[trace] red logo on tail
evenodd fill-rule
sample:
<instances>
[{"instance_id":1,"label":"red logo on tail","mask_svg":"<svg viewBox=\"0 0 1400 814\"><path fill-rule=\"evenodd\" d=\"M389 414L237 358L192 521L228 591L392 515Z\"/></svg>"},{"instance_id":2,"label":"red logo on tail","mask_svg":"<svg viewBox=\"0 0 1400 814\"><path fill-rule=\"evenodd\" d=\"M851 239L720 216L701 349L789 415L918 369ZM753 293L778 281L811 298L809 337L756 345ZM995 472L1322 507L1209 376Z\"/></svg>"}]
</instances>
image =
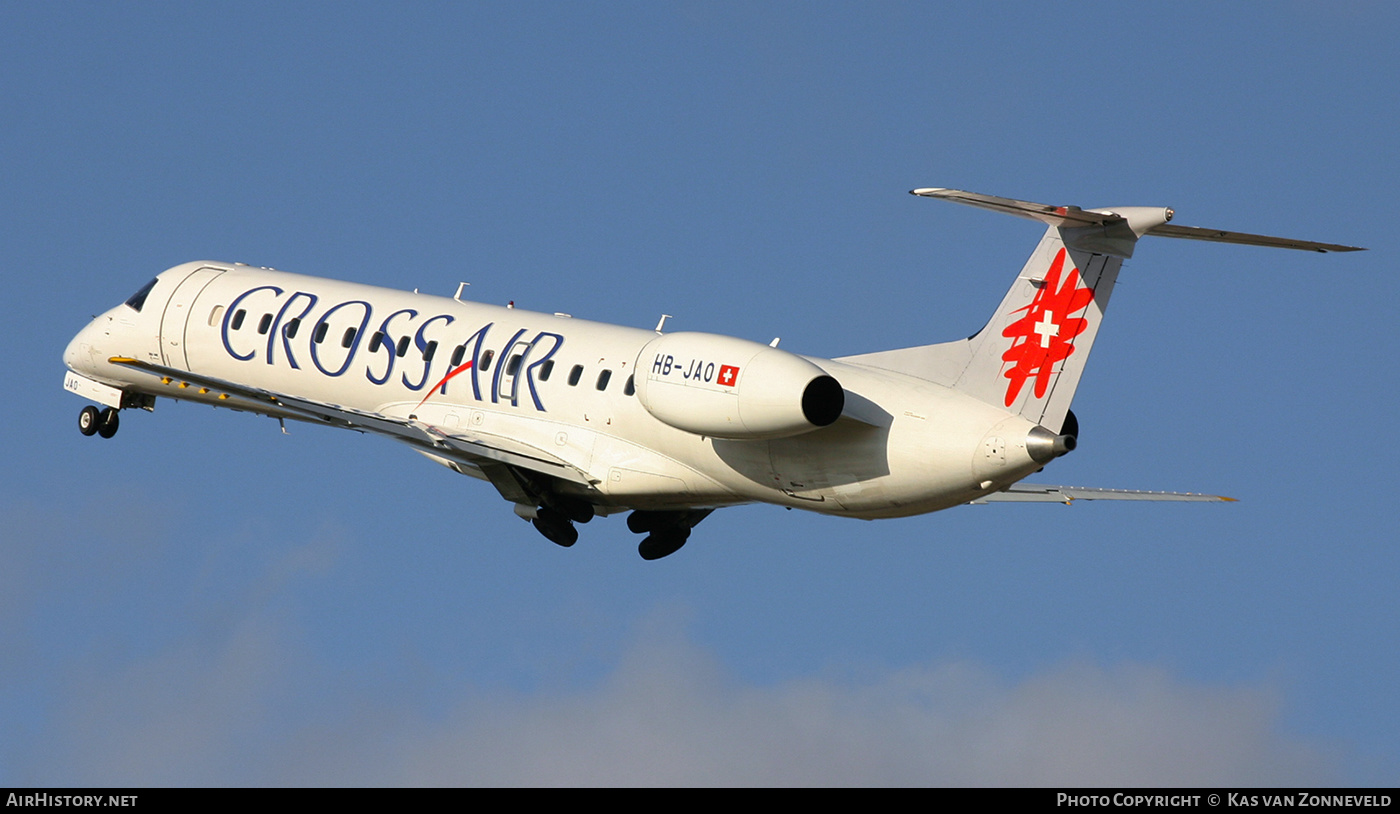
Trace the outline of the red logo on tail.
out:
<instances>
[{"instance_id":1,"label":"red logo on tail","mask_svg":"<svg viewBox=\"0 0 1400 814\"><path fill-rule=\"evenodd\" d=\"M1044 398L1055 364L1068 358L1075 350L1072 340L1089 327L1086 318L1070 318L1083 311L1093 299L1093 289L1080 286L1081 280L1079 270L1073 266L1061 285L1061 278L1067 251L1061 248L1050 266L1042 286L1029 306L1018 310L1026 314L1003 329L1002 335L1014 340L1002 357L1002 361L1012 363L1012 367L1003 374L1010 380L1004 402L1009 407L1016 399L1028 379L1035 377L1034 392L1036 398Z\"/></svg>"}]
</instances>

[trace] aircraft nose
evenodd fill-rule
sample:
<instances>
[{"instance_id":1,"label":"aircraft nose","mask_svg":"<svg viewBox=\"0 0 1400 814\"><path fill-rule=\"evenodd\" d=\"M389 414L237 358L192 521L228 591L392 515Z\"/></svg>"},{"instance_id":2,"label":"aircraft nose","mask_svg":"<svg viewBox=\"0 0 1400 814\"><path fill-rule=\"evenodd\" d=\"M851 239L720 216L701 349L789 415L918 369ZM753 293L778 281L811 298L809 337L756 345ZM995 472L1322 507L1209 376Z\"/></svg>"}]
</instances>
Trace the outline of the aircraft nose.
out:
<instances>
[{"instance_id":1,"label":"aircraft nose","mask_svg":"<svg viewBox=\"0 0 1400 814\"><path fill-rule=\"evenodd\" d=\"M92 361L94 336L97 332L96 319L78 332L68 344L64 352L63 359L65 364L68 368L77 372L82 372L91 367Z\"/></svg>"}]
</instances>

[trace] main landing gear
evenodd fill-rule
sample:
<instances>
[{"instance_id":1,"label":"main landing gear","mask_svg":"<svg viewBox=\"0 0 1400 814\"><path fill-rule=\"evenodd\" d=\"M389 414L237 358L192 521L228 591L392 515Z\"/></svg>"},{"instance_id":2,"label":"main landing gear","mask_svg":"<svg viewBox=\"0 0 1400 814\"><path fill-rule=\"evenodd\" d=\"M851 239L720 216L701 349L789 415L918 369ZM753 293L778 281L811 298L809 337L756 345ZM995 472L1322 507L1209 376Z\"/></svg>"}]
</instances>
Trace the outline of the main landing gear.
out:
<instances>
[{"instance_id":1,"label":"main landing gear","mask_svg":"<svg viewBox=\"0 0 1400 814\"><path fill-rule=\"evenodd\" d=\"M665 511L634 510L628 517L627 524L631 532L648 535L640 542L638 550L644 560L656 560L674 553L684 545L691 533L691 529L708 515L712 509ZM517 504L517 514L528 519L541 535L559 546L570 547L576 543L580 534L574 524L587 522L595 516L594 505L583 500L550 494L544 496L548 502L542 505Z\"/></svg>"},{"instance_id":2,"label":"main landing gear","mask_svg":"<svg viewBox=\"0 0 1400 814\"><path fill-rule=\"evenodd\" d=\"M115 435L119 427L119 413L117 409L109 407L99 410L96 406L88 405L81 410L79 417L79 430L85 436L99 435L103 438L110 438Z\"/></svg>"},{"instance_id":3,"label":"main landing gear","mask_svg":"<svg viewBox=\"0 0 1400 814\"><path fill-rule=\"evenodd\" d=\"M638 546L639 555L646 560L656 560L674 553L684 545L691 533L691 529L707 516L713 510L653 511L635 510L628 516L627 523L630 530L635 533L648 535Z\"/></svg>"},{"instance_id":4,"label":"main landing gear","mask_svg":"<svg viewBox=\"0 0 1400 814\"><path fill-rule=\"evenodd\" d=\"M571 547L578 540L578 530L574 527L574 523L586 523L594 517L594 506L586 501L557 498L552 501L553 505L539 506L530 522L547 539L563 547Z\"/></svg>"}]
</instances>

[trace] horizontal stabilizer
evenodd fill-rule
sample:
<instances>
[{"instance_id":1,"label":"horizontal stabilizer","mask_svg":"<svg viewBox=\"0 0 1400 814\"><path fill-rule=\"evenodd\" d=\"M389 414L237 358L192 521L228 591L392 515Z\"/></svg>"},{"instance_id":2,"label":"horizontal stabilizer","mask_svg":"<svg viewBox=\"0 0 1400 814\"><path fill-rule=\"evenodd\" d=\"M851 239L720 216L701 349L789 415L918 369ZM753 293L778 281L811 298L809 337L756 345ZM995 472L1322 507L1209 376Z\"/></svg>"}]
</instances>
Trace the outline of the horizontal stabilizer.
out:
<instances>
[{"instance_id":1,"label":"horizontal stabilizer","mask_svg":"<svg viewBox=\"0 0 1400 814\"><path fill-rule=\"evenodd\" d=\"M911 194L923 197L935 198L1035 220L1061 228L1100 226L1111 227L1121 224L1131 225L1135 218L1125 217L1112 209L1085 210L1075 206L1056 206L944 188L911 189ZM1147 235L1320 252L1347 252L1365 250L1360 247L1300 240L1163 223L1136 230L1139 236ZM1165 220L1170 220L1174 212L1167 208ZM1123 208L1125 215L1138 208Z\"/></svg>"},{"instance_id":2,"label":"horizontal stabilizer","mask_svg":"<svg viewBox=\"0 0 1400 814\"><path fill-rule=\"evenodd\" d=\"M1239 244L1320 252L1341 252L1366 251L1363 247L1358 247L1251 234L1194 227L1164 224L1148 230L1147 235Z\"/></svg>"},{"instance_id":3,"label":"horizontal stabilizer","mask_svg":"<svg viewBox=\"0 0 1400 814\"><path fill-rule=\"evenodd\" d=\"M1058 227L1071 227L1103 225L1122 220L1120 216L1089 210L1084 210L1076 206L1054 206L959 190L940 188L923 188L909 191L913 195L946 200L966 205L1000 212L1038 221Z\"/></svg>"},{"instance_id":4,"label":"horizontal stabilizer","mask_svg":"<svg viewBox=\"0 0 1400 814\"><path fill-rule=\"evenodd\" d=\"M1118 500L1192 502L1235 502L1234 498L1214 495L1184 492L1167 492L1111 489L1028 483L1016 483L1001 491L992 493L970 502L974 503L1009 502L1055 502L1069 504L1076 500Z\"/></svg>"}]
</instances>

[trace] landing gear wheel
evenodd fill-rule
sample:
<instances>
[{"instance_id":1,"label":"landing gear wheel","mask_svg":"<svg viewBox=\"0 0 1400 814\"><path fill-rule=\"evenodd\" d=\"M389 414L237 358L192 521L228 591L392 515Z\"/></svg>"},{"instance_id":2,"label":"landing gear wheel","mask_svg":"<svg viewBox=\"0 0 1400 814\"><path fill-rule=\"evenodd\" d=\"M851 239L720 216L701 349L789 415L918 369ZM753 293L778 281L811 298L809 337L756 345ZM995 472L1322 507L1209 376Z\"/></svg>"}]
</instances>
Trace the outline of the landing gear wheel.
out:
<instances>
[{"instance_id":1,"label":"landing gear wheel","mask_svg":"<svg viewBox=\"0 0 1400 814\"><path fill-rule=\"evenodd\" d=\"M652 516L646 513L637 511L633 511L628 517L626 522L630 531L634 533L647 533L652 530L654 523Z\"/></svg>"},{"instance_id":2,"label":"landing gear wheel","mask_svg":"<svg viewBox=\"0 0 1400 814\"><path fill-rule=\"evenodd\" d=\"M113 408L109 407L101 410L99 421L96 428L97 433L104 439L110 438L114 436L118 430L119 426L119 411Z\"/></svg>"},{"instance_id":3,"label":"landing gear wheel","mask_svg":"<svg viewBox=\"0 0 1400 814\"><path fill-rule=\"evenodd\" d=\"M593 504L580 500L571 500L563 505L564 512L568 515L569 519L576 523L588 523L595 515L595 509Z\"/></svg>"},{"instance_id":4,"label":"landing gear wheel","mask_svg":"<svg viewBox=\"0 0 1400 814\"><path fill-rule=\"evenodd\" d=\"M98 409L94 406L89 405L84 407L80 412L78 424L81 434L85 436L92 436L98 432L100 421L100 414Z\"/></svg>"},{"instance_id":5,"label":"landing gear wheel","mask_svg":"<svg viewBox=\"0 0 1400 814\"><path fill-rule=\"evenodd\" d=\"M659 559L674 553L684 545L690 534L690 529L668 529L666 530L653 532L640 543L638 550L641 557L649 561Z\"/></svg>"},{"instance_id":6,"label":"landing gear wheel","mask_svg":"<svg viewBox=\"0 0 1400 814\"><path fill-rule=\"evenodd\" d=\"M531 522L534 526L545 538L562 547L570 547L578 540L578 531L565 515L543 508Z\"/></svg>"},{"instance_id":7,"label":"landing gear wheel","mask_svg":"<svg viewBox=\"0 0 1400 814\"><path fill-rule=\"evenodd\" d=\"M640 534L682 525L685 516L684 512L668 511L634 510L627 518L627 524L630 531ZM687 531L690 525L685 525Z\"/></svg>"}]
</instances>

